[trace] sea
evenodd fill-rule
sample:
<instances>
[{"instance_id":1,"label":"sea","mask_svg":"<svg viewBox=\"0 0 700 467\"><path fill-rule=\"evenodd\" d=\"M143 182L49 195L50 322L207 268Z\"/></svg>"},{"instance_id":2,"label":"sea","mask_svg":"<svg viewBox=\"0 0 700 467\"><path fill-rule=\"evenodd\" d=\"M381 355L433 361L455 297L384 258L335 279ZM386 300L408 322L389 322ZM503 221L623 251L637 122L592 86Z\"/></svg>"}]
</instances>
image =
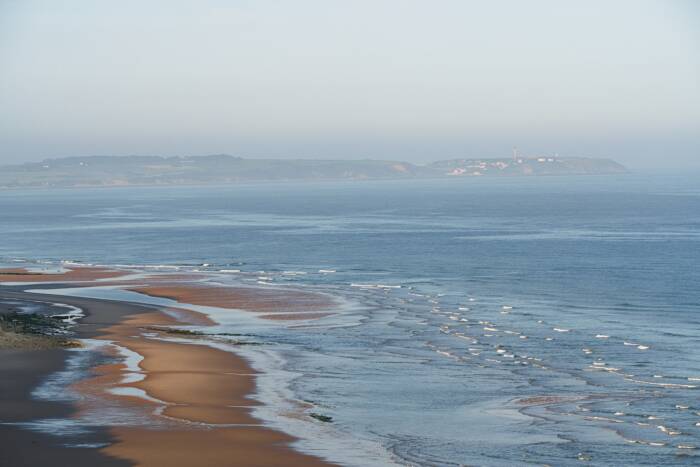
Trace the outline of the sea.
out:
<instances>
[{"instance_id":1,"label":"sea","mask_svg":"<svg viewBox=\"0 0 700 467\"><path fill-rule=\"evenodd\" d=\"M15 190L0 191L0 262L9 265L25 262L48 265L64 262L210 271L223 283L316 291L336 297L339 314L318 320L263 324L234 314L219 326L229 331L251 333L267 344L238 350L262 370L257 398L267 403L257 415L301 438L296 447L348 465L605 465L700 466L700 173L636 173L604 176L481 178L182 186ZM329 421L284 416L293 400L306 402Z\"/></svg>"}]
</instances>

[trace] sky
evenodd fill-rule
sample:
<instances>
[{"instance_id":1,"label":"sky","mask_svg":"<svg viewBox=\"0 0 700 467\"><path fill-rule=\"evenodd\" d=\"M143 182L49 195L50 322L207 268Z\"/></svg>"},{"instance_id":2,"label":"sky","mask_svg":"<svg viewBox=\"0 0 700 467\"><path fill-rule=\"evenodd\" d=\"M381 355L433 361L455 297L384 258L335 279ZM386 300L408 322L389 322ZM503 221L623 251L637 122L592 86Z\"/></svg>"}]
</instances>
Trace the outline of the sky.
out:
<instances>
[{"instance_id":1,"label":"sky","mask_svg":"<svg viewBox=\"0 0 700 467\"><path fill-rule=\"evenodd\" d=\"M689 0L293 0L119 0L0 0L0 163L35 161L51 157L98 155L193 155L225 153L247 157L381 159L399 159L418 163L447 158L509 156L514 146L524 155L611 157L632 167L700 167L700 2Z\"/></svg>"}]
</instances>

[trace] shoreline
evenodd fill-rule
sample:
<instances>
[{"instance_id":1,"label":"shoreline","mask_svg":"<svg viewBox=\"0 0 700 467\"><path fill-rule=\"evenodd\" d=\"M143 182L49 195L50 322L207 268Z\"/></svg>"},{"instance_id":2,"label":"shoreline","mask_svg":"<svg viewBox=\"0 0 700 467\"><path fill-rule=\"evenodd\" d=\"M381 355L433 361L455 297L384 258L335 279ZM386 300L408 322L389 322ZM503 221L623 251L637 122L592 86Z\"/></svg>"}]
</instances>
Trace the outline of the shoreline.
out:
<instances>
[{"instance_id":1,"label":"shoreline","mask_svg":"<svg viewBox=\"0 0 700 467\"><path fill-rule=\"evenodd\" d=\"M2 425L2 429L26 440L27 448L19 447L5 463L12 465L49 465L40 457L45 444L64 454L66 464L81 466L96 465L184 466L197 465L333 465L324 460L296 451L291 445L297 438L269 427L252 415L253 408L261 404L251 397L256 391L256 372L244 358L230 351L214 348L207 343L176 337L159 330L175 325L179 327L196 323L200 326L211 325L205 316L193 311L179 310L176 316L159 306L71 296L22 291L37 284L0 287L0 298L64 303L80 307L86 314L76 327L78 338L109 342L112 355L102 353L100 364L92 367L89 376L70 386L91 403L62 403L61 417L79 418L100 412L94 401L114 403L157 423L153 426L116 426L94 430L101 433L91 444L108 446L90 449L65 448L59 445L66 439L45 435L14 425ZM35 360L27 357L23 366L24 373L14 375L13 402L8 401L10 393L3 392L0 409L21 398L24 405L31 408L45 403L32 398L29 391L50 375L65 368L70 351L53 349L46 352L53 356L46 368L39 368ZM114 362L114 350L119 348L140 356L136 371L125 362ZM51 417L53 412L36 410L19 422ZM53 282L40 284L42 289L73 287L77 284ZM13 281L17 276L0 274L0 280ZM35 460L27 464L17 463L24 458ZM42 449L32 448L34 453L28 451L38 443L42 444ZM5 366L0 365L0 372L10 371ZM180 320L183 313L191 319ZM4 408L0 413L6 420Z\"/></svg>"},{"instance_id":2,"label":"shoreline","mask_svg":"<svg viewBox=\"0 0 700 467\"><path fill-rule=\"evenodd\" d=\"M0 420L0 437L13 448L0 450L0 465L17 466L68 465L79 467L91 467L96 465L114 467L125 467L131 465L124 460L111 457L95 449L71 448L66 444L85 444L98 445L114 442L115 438L106 429L96 428L87 436L55 436L26 427L37 420L70 418L77 412L73 402L67 401L50 401L37 399L32 393L52 375L65 370L72 351L60 348L43 350L23 349L0 349L0 388ZM135 305L123 306L107 301L103 302L70 297L41 295L22 291L23 286L4 287L0 288L0 299L25 300L50 302L54 298L82 309L86 315L81 321L81 329L76 337L81 338L93 337L109 324L128 314L138 312Z\"/></svg>"}]
</instances>

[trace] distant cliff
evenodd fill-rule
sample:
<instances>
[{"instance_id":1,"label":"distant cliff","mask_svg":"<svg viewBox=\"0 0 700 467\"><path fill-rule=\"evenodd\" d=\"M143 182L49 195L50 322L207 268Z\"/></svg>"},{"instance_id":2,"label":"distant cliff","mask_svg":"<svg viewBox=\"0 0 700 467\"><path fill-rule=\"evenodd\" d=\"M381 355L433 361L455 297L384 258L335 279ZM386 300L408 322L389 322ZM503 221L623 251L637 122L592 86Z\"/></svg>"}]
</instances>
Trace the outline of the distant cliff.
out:
<instances>
[{"instance_id":1,"label":"distant cliff","mask_svg":"<svg viewBox=\"0 0 700 467\"><path fill-rule=\"evenodd\" d=\"M41 162L0 166L0 188L43 187L117 186L126 185L173 185L250 182L333 180L436 178L491 176L578 175L623 173L627 170L621 165L609 159L579 158L553 158L549 157L508 159L459 159L440 161L425 165L417 165L401 161L359 160L258 159L247 159L226 155L184 157L136 156L97 156L48 159Z\"/></svg>"}]
</instances>

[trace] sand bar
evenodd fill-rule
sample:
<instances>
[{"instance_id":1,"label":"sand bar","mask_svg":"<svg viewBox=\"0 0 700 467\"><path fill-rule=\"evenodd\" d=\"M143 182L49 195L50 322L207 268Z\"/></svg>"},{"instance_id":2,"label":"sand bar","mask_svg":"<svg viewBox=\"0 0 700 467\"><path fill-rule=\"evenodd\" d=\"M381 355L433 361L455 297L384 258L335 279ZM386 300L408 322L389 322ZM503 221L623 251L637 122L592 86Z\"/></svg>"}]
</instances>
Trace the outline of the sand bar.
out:
<instances>
[{"instance_id":1,"label":"sand bar","mask_svg":"<svg viewBox=\"0 0 700 467\"><path fill-rule=\"evenodd\" d=\"M222 286L199 284L161 284L154 286L132 287L127 290L155 297L165 298L188 304L250 311L267 315L278 313L285 315L283 319L308 319L321 317L322 312L327 312L337 305L331 298L321 294L295 290L234 286ZM309 312L318 312L316 316L304 316Z\"/></svg>"},{"instance_id":2,"label":"sand bar","mask_svg":"<svg viewBox=\"0 0 700 467\"><path fill-rule=\"evenodd\" d=\"M52 301L81 307L87 315L79 326L79 336L108 340L141 355L140 369L145 377L140 381L124 384L125 364L109 363L93 368L91 376L75 384L73 388L87 395L93 412L99 400L112 400L162 422L149 426L122 426L99 430L99 442L109 444L101 449L62 449L54 438L15 428L8 430L7 439L24 438L26 443L5 460L34 459L32 463L15 465L44 465L38 459L49 459L34 444L40 439L52 447L45 452L59 452L56 458L68 465L129 465L150 467L211 465L216 466L268 466L272 465L307 466L330 465L321 459L295 451L290 446L295 439L287 434L269 428L252 416L252 409L260 403L250 397L256 389L256 371L242 358L232 353L208 347L204 344L163 341L149 338L154 333L165 339L173 336L157 331L159 327L197 323L201 325L210 324L208 318L186 310L160 309L112 301L21 292L18 287L9 287L1 292L4 297ZM219 307L224 299L229 307L243 308L258 312L273 313L284 303L285 310L327 306L326 297L302 293L267 293L256 299L253 288L233 288L235 292L222 292L214 299L204 300L211 288L221 292L221 287L180 286L172 284L163 290L156 288L154 295L162 292L186 302L187 296ZM128 395L109 394L107 388L126 387L143 391L151 400ZM72 278L100 277L111 272L106 271L72 273ZM92 413L78 403L61 409L78 414ZM67 351L55 349L50 355L56 355L54 369L58 368ZM21 387L15 383L16 392L26 393L38 381L34 379ZM39 406L38 402L27 398L26 407ZM26 360L30 367L44 360ZM294 304L299 298L304 304Z\"/></svg>"},{"instance_id":3,"label":"sand bar","mask_svg":"<svg viewBox=\"0 0 700 467\"><path fill-rule=\"evenodd\" d=\"M104 279L120 277L129 274L129 272L97 267L70 267L67 271L55 273L47 272L34 272L21 268L14 268L0 269L0 282L38 282L55 283L92 281L100 279Z\"/></svg>"}]
</instances>

